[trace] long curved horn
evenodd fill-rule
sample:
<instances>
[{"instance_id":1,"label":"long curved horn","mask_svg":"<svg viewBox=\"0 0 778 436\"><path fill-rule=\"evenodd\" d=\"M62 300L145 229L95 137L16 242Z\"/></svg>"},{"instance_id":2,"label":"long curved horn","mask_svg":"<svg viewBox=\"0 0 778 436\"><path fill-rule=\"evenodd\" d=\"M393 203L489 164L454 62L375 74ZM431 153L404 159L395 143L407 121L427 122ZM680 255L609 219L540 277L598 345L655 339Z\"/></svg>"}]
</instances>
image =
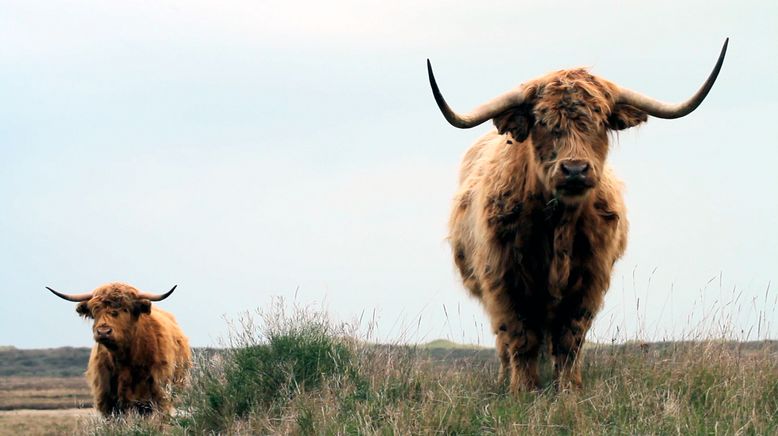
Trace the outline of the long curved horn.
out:
<instances>
[{"instance_id":1,"label":"long curved horn","mask_svg":"<svg viewBox=\"0 0 778 436\"><path fill-rule=\"evenodd\" d=\"M93 292L78 294L64 294L57 291L47 286L46 288L50 291L55 295L65 300L74 302L78 302L87 301L91 299L93 295Z\"/></svg>"},{"instance_id":2,"label":"long curved horn","mask_svg":"<svg viewBox=\"0 0 778 436\"><path fill-rule=\"evenodd\" d=\"M624 88L619 88L619 95L617 99L617 103L626 104L641 110L652 116L660 118L669 119L679 118L687 115L696 109L705 98L715 82L723 63L727 48L729 38L727 38L721 50L720 55L714 68L705 82L699 90L689 99L681 103L675 104L671 104L659 101L634 91Z\"/></svg>"},{"instance_id":3,"label":"long curved horn","mask_svg":"<svg viewBox=\"0 0 778 436\"><path fill-rule=\"evenodd\" d=\"M430 84L432 89L433 95L439 108L448 122L452 125L456 127L465 129L474 127L496 116L510 108L521 105L525 100L525 95L521 87L519 87L500 95L493 99L477 107L467 114L458 114L452 110L446 102L441 93L435 79L430 61L427 58L427 65Z\"/></svg>"},{"instance_id":4,"label":"long curved horn","mask_svg":"<svg viewBox=\"0 0 778 436\"><path fill-rule=\"evenodd\" d=\"M163 294L158 294L142 293L144 292L138 293L137 299L147 299L151 301L161 301L169 297L174 291L178 287L175 285L172 289L167 292Z\"/></svg>"}]
</instances>

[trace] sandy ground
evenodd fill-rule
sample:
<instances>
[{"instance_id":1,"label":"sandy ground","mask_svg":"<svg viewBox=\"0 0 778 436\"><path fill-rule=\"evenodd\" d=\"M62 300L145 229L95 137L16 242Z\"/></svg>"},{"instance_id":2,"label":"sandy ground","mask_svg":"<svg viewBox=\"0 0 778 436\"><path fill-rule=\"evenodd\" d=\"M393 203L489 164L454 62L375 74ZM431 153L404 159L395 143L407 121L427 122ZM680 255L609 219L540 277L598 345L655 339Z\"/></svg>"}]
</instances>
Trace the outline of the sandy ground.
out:
<instances>
[{"instance_id":1,"label":"sandy ground","mask_svg":"<svg viewBox=\"0 0 778 436\"><path fill-rule=\"evenodd\" d=\"M97 416L96 410L91 408L82 408L80 409L61 409L41 410L23 409L0 411L0 436L11 435L62 435L77 434L80 427L80 423L87 419Z\"/></svg>"},{"instance_id":2,"label":"sandy ground","mask_svg":"<svg viewBox=\"0 0 778 436\"><path fill-rule=\"evenodd\" d=\"M54 416L58 417L65 416L97 416L97 410L90 408L74 408L72 409L60 409L40 410L28 409L6 410L0 410L0 417L11 416L27 416L31 417L42 416Z\"/></svg>"},{"instance_id":3,"label":"sandy ground","mask_svg":"<svg viewBox=\"0 0 778 436\"><path fill-rule=\"evenodd\" d=\"M0 410L51 409L90 408L92 399L91 393L84 377L0 377Z\"/></svg>"}]
</instances>

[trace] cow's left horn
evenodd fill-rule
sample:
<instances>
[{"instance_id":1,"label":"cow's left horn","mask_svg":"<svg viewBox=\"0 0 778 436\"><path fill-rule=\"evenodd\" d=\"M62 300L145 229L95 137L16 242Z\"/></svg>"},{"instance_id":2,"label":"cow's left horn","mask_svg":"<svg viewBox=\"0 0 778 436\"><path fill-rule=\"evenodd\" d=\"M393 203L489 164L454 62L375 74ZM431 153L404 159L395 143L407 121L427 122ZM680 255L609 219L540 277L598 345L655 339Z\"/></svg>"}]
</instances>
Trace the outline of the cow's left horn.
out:
<instances>
[{"instance_id":1,"label":"cow's left horn","mask_svg":"<svg viewBox=\"0 0 778 436\"><path fill-rule=\"evenodd\" d=\"M49 287L45 287L50 291L57 296L68 301L77 302L87 301L91 299L93 295L92 291L91 293L74 294L64 294L57 291Z\"/></svg>"},{"instance_id":2,"label":"cow's left horn","mask_svg":"<svg viewBox=\"0 0 778 436\"><path fill-rule=\"evenodd\" d=\"M724 43L717 62L713 70L706 81L698 91L691 98L684 102L676 104L665 103L631 90L624 88L620 88L617 103L626 104L641 110L654 117L669 119L679 118L687 115L696 109L705 98L715 82L723 63L728 44L728 37Z\"/></svg>"},{"instance_id":3,"label":"cow's left horn","mask_svg":"<svg viewBox=\"0 0 778 436\"><path fill-rule=\"evenodd\" d=\"M441 93L436 82L429 59L427 59L427 65L430 84L437 104L447 121L452 125L459 128L472 128L500 114L513 107L521 105L525 100L523 89L519 87L500 95L489 101L475 108L469 113L460 115L453 111L448 105Z\"/></svg>"},{"instance_id":4,"label":"cow's left horn","mask_svg":"<svg viewBox=\"0 0 778 436\"><path fill-rule=\"evenodd\" d=\"M159 294L141 293L138 294L138 299L147 299L151 301L160 301L165 299L169 297L173 293L177 286L176 284L172 289L167 292L163 294Z\"/></svg>"}]
</instances>

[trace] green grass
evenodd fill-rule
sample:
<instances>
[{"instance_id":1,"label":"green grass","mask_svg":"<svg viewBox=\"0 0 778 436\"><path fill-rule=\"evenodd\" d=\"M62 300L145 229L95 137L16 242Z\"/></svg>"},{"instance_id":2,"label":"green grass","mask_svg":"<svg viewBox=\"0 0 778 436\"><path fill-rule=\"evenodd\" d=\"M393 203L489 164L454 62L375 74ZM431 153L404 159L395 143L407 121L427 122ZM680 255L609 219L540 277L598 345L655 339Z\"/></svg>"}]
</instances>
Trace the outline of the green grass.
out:
<instances>
[{"instance_id":1,"label":"green grass","mask_svg":"<svg viewBox=\"0 0 778 436\"><path fill-rule=\"evenodd\" d=\"M182 408L189 413L178 422L183 428L198 433L223 431L239 420L245 420L268 411L280 411L301 393L318 390L325 382L352 372L355 367L353 346L338 336L338 333L323 316L301 311L293 321L289 319L265 317L265 329L261 337L254 337L251 327L235 336L239 342L219 355L219 363L214 364L213 359L207 356L201 356L193 377L192 388L182 394L183 401Z\"/></svg>"},{"instance_id":2,"label":"green grass","mask_svg":"<svg viewBox=\"0 0 778 436\"><path fill-rule=\"evenodd\" d=\"M718 341L612 345L592 345L587 348L583 370L585 387L579 392L546 391L512 396L496 382L497 362L492 350L462 349L437 341L434 346L370 345L335 326L323 314L297 309L288 312L279 304L268 313L260 314L259 326L248 315L235 328L226 349L218 353L199 353L190 386L177 394L177 415L144 420L136 417L113 421L93 420L87 430L93 434L139 435L152 434L437 434L466 435L501 434L778 434L778 342L741 343ZM547 383L550 370L543 373Z\"/></svg>"}]
</instances>

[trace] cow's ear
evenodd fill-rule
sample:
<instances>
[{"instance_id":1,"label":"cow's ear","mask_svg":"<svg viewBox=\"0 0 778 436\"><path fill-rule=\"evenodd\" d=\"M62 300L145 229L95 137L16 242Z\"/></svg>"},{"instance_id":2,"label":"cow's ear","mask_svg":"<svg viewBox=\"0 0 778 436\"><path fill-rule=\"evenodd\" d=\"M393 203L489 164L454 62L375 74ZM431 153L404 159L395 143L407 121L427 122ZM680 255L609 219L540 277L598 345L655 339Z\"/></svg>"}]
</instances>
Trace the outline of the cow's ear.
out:
<instances>
[{"instance_id":1,"label":"cow's ear","mask_svg":"<svg viewBox=\"0 0 778 436\"><path fill-rule=\"evenodd\" d=\"M79 315L85 318L93 318L92 312L91 311L88 306L88 301L83 301L85 302L80 302L77 306L76 310Z\"/></svg>"},{"instance_id":2,"label":"cow's ear","mask_svg":"<svg viewBox=\"0 0 778 436\"><path fill-rule=\"evenodd\" d=\"M621 130L633 127L647 121L647 114L644 112L632 106L627 105L617 104L614 108L607 120L608 128L612 130Z\"/></svg>"},{"instance_id":3,"label":"cow's ear","mask_svg":"<svg viewBox=\"0 0 778 436\"><path fill-rule=\"evenodd\" d=\"M143 314L149 314L151 310L151 304L150 300L146 299L141 299L135 301L133 305L132 312L133 316L137 317Z\"/></svg>"},{"instance_id":4,"label":"cow's ear","mask_svg":"<svg viewBox=\"0 0 778 436\"><path fill-rule=\"evenodd\" d=\"M526 140L535 121L531 110L531 106L526 104L502 113L493 118L493 122L499 133L502 134L510 133L514 140L518 142L522 142Z\"/></svg>"}]
</instances>

